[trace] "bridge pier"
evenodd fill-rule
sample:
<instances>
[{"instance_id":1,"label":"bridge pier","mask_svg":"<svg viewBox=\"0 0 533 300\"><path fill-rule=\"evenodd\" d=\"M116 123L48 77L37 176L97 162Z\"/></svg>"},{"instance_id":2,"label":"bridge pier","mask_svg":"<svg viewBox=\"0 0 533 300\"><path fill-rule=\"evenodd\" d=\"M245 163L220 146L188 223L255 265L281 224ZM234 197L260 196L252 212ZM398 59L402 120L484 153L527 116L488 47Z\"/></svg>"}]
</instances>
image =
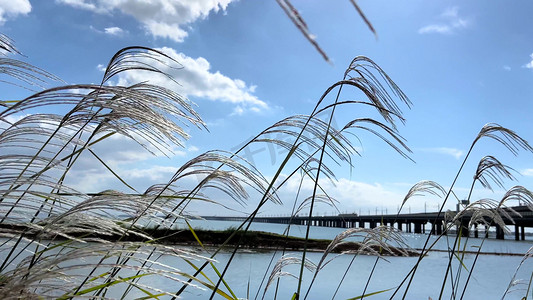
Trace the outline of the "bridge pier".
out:
<instances>
[{"instance_id":1,"label":"bridge pier","mask_svg":"<svg viewBox=\"0 0 533 300\"><path fill-rule=\"evenodd\" d=\"M522 226L515 224L515 240L519 241L520 240L525 240L525 226L522 225Z\"/></svg>"},{"instance_id":2,"label":"bridge pier","mask_svg":"<svg viewBox=\"0 0 533 300\"><path fill-rule=\"evenodd\" d=\"M359 228L365 228L365 222L361 221L359 221Z\"/></svg>"},{"instance_id":3,"label":"bridge pier","mask_svg":"<svg viewBox=\"0 0 533 300\"><path fill-rule=\"evenodd\" d=\"M369 224L369 228L371 228L371 229L376 227L376 222L374 221L370 221Z\"/></svg>"},{"instance_id":4,"label":"bridge pier","mask_svg":"<svg viewBox=\"0 0 533 300\"><path fill-rule=\"evenodd\" d=\"M477 222L474 226L474 237L477 238L478 238L478 226Z\"/></svg>"},{"instance_id":5,"label":"bridge pier","mask_svg":"<svg viewBox=\"0 0 533 300\"><path fill-rule=\"evenodd\" d=\"M523 225L517 225L516 223L515 228L515 240L519 241L520 240L525 240L525 226Z\"/></svg>"},{"instance_id":6,"label":"bridge pier","mask_svg":"<svg viewBox=\"0 0 533 300\"><path fill-rule=\"evenodd\" d=\"M431 234L436 235L441 235L442 233L442 224L436 223L431 223L432 227L431 230Z\"/></svg>"},{"instance_id":7,"label":"bridge pier","mask_svg":"<svg viewBox=\"0 0 533 300\"><path fill-rule=\"evenodd\" d=\"M504 240L504 233L503 228L502 228L498 225L496 225L496 238L499 239Z\"/></svg>"},{"instance_id":8,"label":"bridge pier","mask_svg":"<svg viewBox=\"0 0 533 300\"><path fill-rule=\"evenodd\" d=\"M469 237L469 231L468 222L465 222L465 220L461 219L460 228L457 229L460 230L462 236L465 237Z\"/></svg>"},{"instance_id":9,"label":"bridge pier","mask_svg":"<svg viewBox=\"0 0 533 300\"><path fill-rule=\"evenodd\" d=\"M418 233L418 234L422 233L422 223L414 223L414 233Z\"/></svg>"},{"instance_id":10,"label":"bridge pier","mask_svg":"<svg viewBox=\"0 0 533 300\"><path fill-rule=\"evenodd\" d=\"M399 221L397 223L397 227L399 231L402 231L402 225L403 223Z\"/></svg>"}]
</instances>

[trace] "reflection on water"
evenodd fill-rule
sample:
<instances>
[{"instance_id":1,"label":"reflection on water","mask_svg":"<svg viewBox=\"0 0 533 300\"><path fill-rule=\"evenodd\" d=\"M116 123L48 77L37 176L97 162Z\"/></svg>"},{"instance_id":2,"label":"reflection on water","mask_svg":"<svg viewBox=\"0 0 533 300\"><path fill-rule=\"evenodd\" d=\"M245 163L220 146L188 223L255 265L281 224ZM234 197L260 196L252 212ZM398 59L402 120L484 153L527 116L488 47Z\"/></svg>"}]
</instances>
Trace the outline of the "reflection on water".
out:
<instances>
[{"instance_id":1,"label":"reflection on water","mask_svg":"<svg viewBox=\"0 0 533 300\"><path fill-rule=\"evenodd\" d=\"M493 299L502 297L523 256L497 255L481 255L477 260L473 274L465 293L464 299ZM281 253L247 250L238 254L228 270L227 278L231 288L244 298L248 289L253 292L249 295L252 299L258 294L261 299L265 285L260 283L273 256L275 261L281 257ZM438 299L450 255L446 252L431 252L421 263L409 291L407 299ZM386 260L379 260L366 293L395 288L417 262L418 257L386 257ZM335 258L325 268L320 271L309 295L309 299L331 299L334 292L353 256L332 254L329 258ZM335 299L351 298L361 295L376 259L372 256L360 255L354 261ZM483 252L524 254L533 245L532 241L523 241L486 239L482 248ZM239 222L195 220L191 222L195 228L218 230L240 226ZM281 281L278 291L281 299L290 299L297 286L297 280L286 275ZM343 230L339 228L311 227L310 237L317 239L331 239ZM250 230L256 230L283 234L287 225L277 224L257 223L251 225ZM419 234L403 234L408 245L414 248L421 248L428 236ZM527 282L531 275L533 259L521 268L516 278ZM444 250L448 249L448 245L453 245L455 236L444 237L436 243L435 249ZM301 237L305 236L305 226L291 225L290 235ZM191 289L185 298L203 299L210 293ZM482 239L468 238L466 250L477 251ZM222 270L229 256L229 252L217 255L218 264ZM467 253L463 260L464 267L471 268L475 255ZM461 294L468 274L464 268L458 286ZM307 257L316 263L320 260L322 253L308 253ZM312 277L312 273L308 272L304 276L304 291L306 291ZM392 290L373 297L373 299L388 299L392 294ZM296 265L283 270L298 275L299 269ZM266 292L265 299L272 299L275 285ZM516 285L517 289L523 291L512 295L523 295L528 286ZM443 298L450 298L451 284L447 281L447 288ZM460 266L459 262L454 259L452 270L455 274ZM300 252L290 252L295 256L301 256ZM399 293L395 298L400 298L403 293ZM432 237L431 242L437 239Z\"/></svg>"}]
</instances>

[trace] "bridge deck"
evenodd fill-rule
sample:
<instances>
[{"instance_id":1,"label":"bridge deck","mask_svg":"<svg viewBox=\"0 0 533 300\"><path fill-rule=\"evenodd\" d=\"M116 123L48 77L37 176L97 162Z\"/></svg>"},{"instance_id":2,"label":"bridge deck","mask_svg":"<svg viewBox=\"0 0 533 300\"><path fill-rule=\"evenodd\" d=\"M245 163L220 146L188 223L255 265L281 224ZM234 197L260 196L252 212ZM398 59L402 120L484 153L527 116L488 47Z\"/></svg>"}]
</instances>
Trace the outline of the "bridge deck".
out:
<instances>
[{"instance_id":1,"label":"bridge deck","mask_svg":"<svg viewBox=\"0 0 533 300\"><path fill-rule=\"evenodd\" d=\"M425 233L425 224L431 224L431 231L435 234L446 234L445 219L445 213L430 212L430 213L397 214L385 215L368 215L346 214L340 214L336 216L314 216L310 219L308 216L278 217L256 217L253 222L306 225L310 222L312 226L317 226L347 228L360 227L364 229L367 223L369 228L374 228L380 225L389 225L397 228L402 231L418 233ZM512 220L500 214L506 225L514 225L515 240L525 239L525 228L533 228L533 212L528 206L516 206L507 210L512 209L521 214L521 217L514 216ZM246 217L230 216L207 216L203 219L212 220L239 221L244 221ZM463 235L469 235L471 229L468 225L472 216L466 213L460 221L462 229ZM492 225L496 230L496 238L501 239L505 238L503 228L497 225ZM474 232L474 236L478 237L478 224L473 226ZM489 227L485 225L484 232L488 234Z\"/></svg>"}]
</instances>

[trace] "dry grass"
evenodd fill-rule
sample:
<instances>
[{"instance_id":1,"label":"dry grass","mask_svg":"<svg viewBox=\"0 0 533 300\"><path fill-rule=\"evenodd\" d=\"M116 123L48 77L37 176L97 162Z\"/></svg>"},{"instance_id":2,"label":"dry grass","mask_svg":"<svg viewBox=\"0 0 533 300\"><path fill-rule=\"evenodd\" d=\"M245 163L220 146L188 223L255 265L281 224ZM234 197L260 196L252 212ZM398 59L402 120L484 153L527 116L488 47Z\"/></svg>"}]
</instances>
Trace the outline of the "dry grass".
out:
<instances>
[{"instance_id":1,"label":"dry grass","mask_svg":"<svg viewBox=\"0 0 533 300\"><path fill-rule=\"evenodd\" d=\"M115 135L126 137L144 147L147 152L165 154L181 146L188 135L185 126L205 127L193 104L170 89L145 82L128 86L107 85L116 75L133 70L141 70L166 76L157 66L162 64L181 69L178 62L158 51L142 47L129 47L119 51L110 61L100 84L62 85L39 91L24 99L0 102L0 216L2 226L0 289L5 298L40 297L65 299L77 297L107 298L115 288L126 298L135 290L148 298L183 296L187 288L204 288L223 298L236 299L236 295L224 277L242 243L238 242L231 249L223 269L219 270L213 262L229 242L244 238L238 232L245 232L266 203L293 205L293 215L302 214L313 218L313 209L319 204L338 205L320 182L336 180L331 164L353 167L352 157L359 154L353 142L359 132L369 132L402 157L409 159L410 150L398 130L398 124L403 123L402 108L411 108L409 99L375 62L365 57L356 57L348 67L342 80L331 85L323 94L310 114L288 117L268 127L235 153L213 150L201 154L182 165L166 183L156 184L142 193L122 179L97 151L95 146ZM333 240L316 264L307 258L310 224L300 257L284 255L265 272L263 294L286 275L296 277L298 282L293 299L306 298L318 274L328 266L333 251L355 236L363 238L357 250L344 253L353 257L344 274L353 270L352 263L361 254L376 254L375 268L384 252L395 253L389 243L404 245L401 235L391 228L348 229ZM262 197L243 223L232 231L219 248L208 252L191 225L189 229L203 252L199 255L194 249L160 243L159 237L168 235L177 223L190 218L188 208L196 202L207 203L222 209L247 206L250 190ZM479 224L505 226L505 221L521 216L518 212L506 209L517 201L533 207L533 194L523 187L515 186L499 201L487 199L474 200L471 191L468 198L473 203L449 220L445 229L450 229L466 215L472 215L469 227ZM81 154L91 156L123 185L127 192L105 191L85 194L64 184L78 165ZM58 78L36 67L8 57L19 54L10 39L0 34L0 48L10 56L0 59L0 72L26 88L37 88ZM286 155L269 178L239 155L244 149L255 143L266 143L287 149ZM485 188L492 189L491 183L503 188L505 180L515 180L511 168L502 164L494 156L486 156L479 163L472 185L478 182ZM497 141L515 155L521 149L533 152L533 148L513 131L496 124L487 124L472 143L465 163L478 140L488 138ZM433 181L422 181L408 191L402 206L414 196L426 194L443 196L440 214L453 191L456 178L448 191ZM337 109L372 108L376 117L355 115L342 126L335 128L332 123ZM419 264L432 247L428 237L418 261L397 288L392 297L404 286L406 296ZM300 186L292 199L280 199L277 191L286 186L291 178L300 178ZM308 36L307 27L288 1L278 1L299 28ZM183 261L193 268L187 272L161 262L164 256ZM150 286L150 279L157 276L170 280L177 285L161 287ZM211 197L213 190L225 195L234 202L230 208ZM445 290L448 275L457 283L462 271L448 269L440 289ZM450 251L450 262L456 258L462 264L461 248L454 246ZM313 182L313 192L305 195L300 187L305 179ZM159 236L153 236L139 225L152 223ZM286 267L295 264L300 266L300 274L288 274ZM452 285L452 296L466 290L466 286ZM309 286L303 287L304 276L312 276ZM59 114L42 113L49 108L64 112ZM209 268L216 275L212 278L205 274ZM367 293L365 288L362 297L385 292ZM532 255L530 250L518 268ZM342 100L355 95L360 100ZM505 294L510 291L515 281L514 277ZM130 236L141 242L128 242ZM464 161L456 176L463 172ZM195 186L186 185L193 178ZM105 236L116 239L112 243ZM469 270L469 278L476 262ZM372 279L373 270L366 284Z\"/></svg>"}]
</instances>

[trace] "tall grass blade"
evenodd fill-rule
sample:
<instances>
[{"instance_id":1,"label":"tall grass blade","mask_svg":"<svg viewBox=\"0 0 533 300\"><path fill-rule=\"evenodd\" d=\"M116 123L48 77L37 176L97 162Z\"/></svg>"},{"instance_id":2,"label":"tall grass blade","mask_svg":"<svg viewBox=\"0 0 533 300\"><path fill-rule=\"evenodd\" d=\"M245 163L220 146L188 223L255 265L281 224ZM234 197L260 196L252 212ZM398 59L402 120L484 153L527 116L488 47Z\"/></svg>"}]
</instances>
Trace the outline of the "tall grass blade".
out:
<instances>
[{"instance_id":1,"label":"tall grass blade","mask_svg":"<svg viewBox=\"0 0 533 300\"><path fill-rule=\"evenodd\" d=\"M276 0L281 8L282 8L289 18L293 23L300 31L308 41L312 44L314 48L318 51L325 61L330 62L329 58L325 52L319 45L316 41L314 36L309 31L307 25L296 9L289 0Z\"/></svg>"}]
</instances>

